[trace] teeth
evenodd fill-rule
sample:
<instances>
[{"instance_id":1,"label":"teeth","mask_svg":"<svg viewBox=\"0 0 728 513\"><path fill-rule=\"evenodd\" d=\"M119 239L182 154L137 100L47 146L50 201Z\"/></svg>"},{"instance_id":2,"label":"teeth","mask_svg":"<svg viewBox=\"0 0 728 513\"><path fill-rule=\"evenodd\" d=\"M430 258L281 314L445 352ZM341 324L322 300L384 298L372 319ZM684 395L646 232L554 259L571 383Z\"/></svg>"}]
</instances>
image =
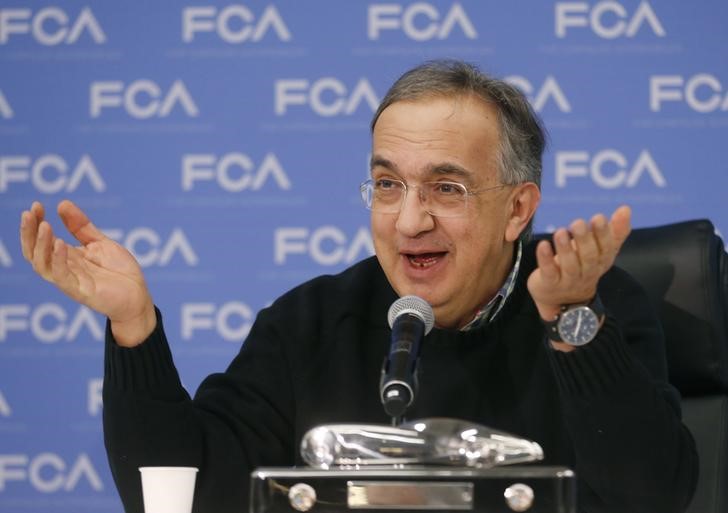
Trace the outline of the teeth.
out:
<instances>
[{"instance_id":1,"label":"teeth","mask_svg":"<svg viewBox=\"0 0 728 513\"><path fill-rule=\"evenodd\" d=\"M431 266L437 261L437 258L433 256L419 255L412 255L408 257L411 263L419 268L423 268Z\"/></svg>"}]
</instances>

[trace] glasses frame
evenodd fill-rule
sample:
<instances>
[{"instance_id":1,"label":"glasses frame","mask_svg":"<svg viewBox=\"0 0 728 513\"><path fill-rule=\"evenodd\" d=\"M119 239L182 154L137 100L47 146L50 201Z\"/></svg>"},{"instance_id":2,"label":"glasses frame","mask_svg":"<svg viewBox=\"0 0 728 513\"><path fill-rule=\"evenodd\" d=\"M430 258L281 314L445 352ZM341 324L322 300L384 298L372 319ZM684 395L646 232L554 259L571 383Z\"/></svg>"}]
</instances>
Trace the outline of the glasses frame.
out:
<instances>
[{"instance_id":1,"label":"glasses frame","mask_svg":"<svg viewBox=\"0 0 728 513\"><path fill-rule=\"evenodd\" d=\"M387 181L394 182L401 184L404 192L400 204L395 210L393 206L392 211L373 208L374 188L375 182L382 179L368 179L360 184L360 191L362 200L368 210L378 213L392 214L396 214L400 212L405 202L410 189L417 189L420 203L428 214L435 217L450 218L464 217L467 213L468 197L503 188L510 184L499 184L495 186L475 190L471 190L462 183L451 181L441 181L435 180L422 182L421 184L413 185L408 184L402 180L390 178L386 178ZM461 213L450 215L444 215L432 212L428 205L424 186L429 184L449 185L464 189L465 199Z\"/></svg>"}]
</instances>

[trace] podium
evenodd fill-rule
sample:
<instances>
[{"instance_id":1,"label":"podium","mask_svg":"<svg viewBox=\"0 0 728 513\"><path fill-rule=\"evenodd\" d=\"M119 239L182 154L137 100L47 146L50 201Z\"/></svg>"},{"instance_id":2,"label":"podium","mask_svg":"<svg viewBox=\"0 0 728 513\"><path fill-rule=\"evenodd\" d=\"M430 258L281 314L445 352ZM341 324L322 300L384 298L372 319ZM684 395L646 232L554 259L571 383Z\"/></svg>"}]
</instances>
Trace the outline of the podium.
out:
<instances>
[{"instance_id":1,"label":"podium","mask_svg":"<svg viewBox=\"0 0 728 513\"><path fill-rule=\"evenodd\" d=\"M478 513L509 513L513 512L544 513L576 513L576 478L572 471L564 467L525 465L481 469L454 467L361 468L326 470L311 468L259 468L251 474L250 513L294 513L298 512L329 513L375 511L420 512L472 511Z\"/></svg>"}]
</instances>

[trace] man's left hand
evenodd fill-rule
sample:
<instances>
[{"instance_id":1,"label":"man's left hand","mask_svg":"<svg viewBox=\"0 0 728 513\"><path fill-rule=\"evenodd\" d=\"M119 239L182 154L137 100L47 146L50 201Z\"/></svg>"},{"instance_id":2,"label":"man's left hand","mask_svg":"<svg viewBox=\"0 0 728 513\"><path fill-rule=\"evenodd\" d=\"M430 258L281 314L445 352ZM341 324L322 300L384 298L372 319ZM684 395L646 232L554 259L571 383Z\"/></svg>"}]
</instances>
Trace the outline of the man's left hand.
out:
<instances>
[{"instance_id":1,"label":"man's left hand","mask_svg":"<svg viewBox=\"0 0 728 513\"><path fill-rule=\"evenodd\" d=\"M536 249L538 267L529 275L527 286L543 320L553 320L560 310L562 305L587 304L595 296L599 279L612 265L622 245L631 231L631 209L627 206L620 206L613 214L609 222L603 214L594 215L588 224L582 218L572 222L568 229L560 227L553 235L553 246L546 240L540 242ZM571 350L574 348L566 344L552 342L554 349Z\"/></svg>"}]
</instances>

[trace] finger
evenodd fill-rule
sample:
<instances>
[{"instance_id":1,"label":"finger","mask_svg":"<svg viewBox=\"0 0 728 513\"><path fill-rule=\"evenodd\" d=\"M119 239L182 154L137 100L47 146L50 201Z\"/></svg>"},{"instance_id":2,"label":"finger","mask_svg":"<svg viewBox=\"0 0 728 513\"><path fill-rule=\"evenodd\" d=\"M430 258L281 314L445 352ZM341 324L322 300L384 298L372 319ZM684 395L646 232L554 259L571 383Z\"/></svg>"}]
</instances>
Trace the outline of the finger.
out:
<instances>
[{"instance_id":1,"label":"finger","mask_svg":"<svg viewBox=\"0 0 728 513\"><path fill-rule=\"evenodd\" d=\"M21 248L23 256L26 260L31 261L36 241L37 233L37 226L36 217L31 212L26 210L21 213L20 232Z\"/></svg>"},{"instance_id":2,"label":"finger","mask_svg":"<svg viewBox=\"0 0 728 513\"><path fill-rule=\"evenodd\" d=\"M37 240L39 226L45 217L45 213L43 205L39 202L35 201L31 205L30 209L22 212L21 217L20 235L21 237L21 249L24 258L32 263L34 253Z\"/></svg>"},{"instance_id":3,"label":"finger","mask_svg":"<svg viewBox=\"0 0 728 513\"><path fill-rule=\"evenodd\" d=\"M42 221L38 227L36 240L32 255L32 264L35 271L45 279L50 281L52 279L50 269L53 240L54 236L50 224L46 221Z\"/></svg>"},{"instance_id":4,"label":"finger","mask_svg":"<svg viewBox=\"0 0 728 513\"><path fill-rule=\"evenodd\" d=\"M543 240L538 243L536 250L536 255L538 267L541 272L541 278L546 285L555 285L560 279L560 272L559 267L555 259L555 255L550 242L547 240Z\"/></svg>"},{"instance_id":5,"label":"finger","mask_svg":"<svg viewBox=\"0 0 728 513\"><path fill-rule=\"evenodd\" d=\"M573 237L572 241L578 258L583 271L590 270L598 266L600 249L594 234L585 221L581 219L576 219L570 226L570 231Z\"/></svg>"},{"instance_id":6,"label":"finger","mask_svg":"<svg viewBox=\"0 0 728 513\"><path fill-rule=\"evenodd\" d=\"M45 219L45 212L43 204L39 202L34 201L31 206L30 210L36 219L38 224Z\"/></svg>"},{"instance_id":7,"label":"finger","mask_svg":"<svg viewBox=\"0 0 728 513\"><path fill-rule=\"evenodd\" d=\"M602 214L595 214L590 220L590 227L598 246L600 255L602 255L603 261L607 261L611 259L614 253L612 236L609 227L606 217Z\"/></svg>"},{"instance_id":8,"label":"finger","mask_svg":"<svg viewBox=\"0 0 728 513\"><path fill-rule=\"evenodd\" d=\"M579 278L581 271L581 267L577 253L572 244L572 240L568 230L561 228L555 232L553 237L559 264L560 272L562 278L567 278L571 280Z\"/></svg>"},{"instance_id":9,"label":"finger","mask_svg":"<svg viewBox=\"0 0 728 513\"><path fill-rule=\"evenodd\" d=\"M69 247L65 242L57 238L53 244L51 260L51 276L54 283L74 300L78 300L80 295L79 292L79 282L75 273L69 267Z\"/></svg>"},{"instance_id":10,"label":"finger","mask_svg":"<svg viewBox=\"0 0 728 513\"><path fill-rule=\"evenodd\" d=\"M611 233L615 243L616 251L618 251L631 232L631 207L623 205L616 209L612 216L609 224Z\"/></svg>"},{"instance_id":11,"label":"finger","mask_svg":"<svg viewBox=\"0 0 728 513\"><path fill-rule=\"evenodd\" d=\"M106 238L104 234L94 225L82 210L69 200L63 200L58 206L58 213L67 229L81 244L85 245Z\"/></svg>"}]
</instances>

